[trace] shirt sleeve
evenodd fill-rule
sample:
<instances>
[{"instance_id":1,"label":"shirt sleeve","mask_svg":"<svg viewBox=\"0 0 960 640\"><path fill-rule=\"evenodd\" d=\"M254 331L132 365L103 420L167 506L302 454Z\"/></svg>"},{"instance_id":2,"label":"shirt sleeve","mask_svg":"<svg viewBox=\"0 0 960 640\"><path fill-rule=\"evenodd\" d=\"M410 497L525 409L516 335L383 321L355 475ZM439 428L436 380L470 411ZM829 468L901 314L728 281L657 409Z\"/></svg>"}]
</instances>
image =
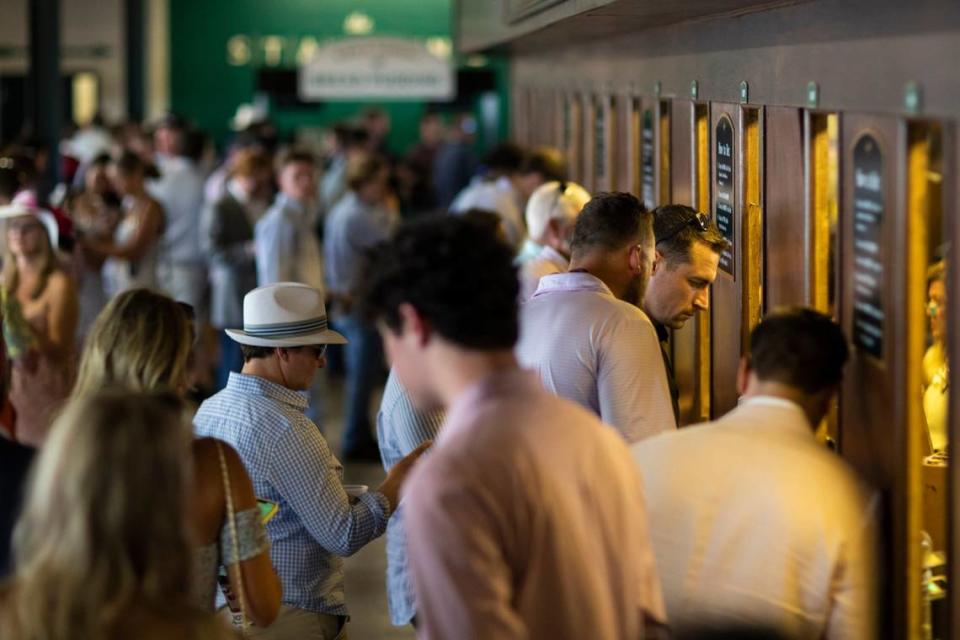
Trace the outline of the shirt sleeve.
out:
<instances>
[{"instance_id":1,"label":"shirt sleeve","mask_svg":"<svg viewBox=\"0 0 960 640\"><path fill-rule=\"evenodd\" d=\"M602 344L599 354L597 381L601 420L618 429L629 444L661 432L676 428L670 392L659 344L654 328L646 322L638 322L633 318L628 318L614 326Z\"/></svg>"},{"instance_id":2,"label":"shirt sleeve","mask_svg":"<svg viewBox=\"0 0 960 640\"><path fill-rule=\"evenodd\" d=\"M293 424L275 444L270 481L289 506L298 516L311 536L328 551L340 556L349 556L384 533L389 515L389 506L384 496L377 492L368 492L360 496L359 501L351 504L342 484L342 468L319 433L310 433L317 428L312 424Z\"/></svg>"},{"instance_id":3,"label":"shirt sleeve","mask_svg":"<svg viewBox=\"0 0 960 640\"><path fill-rule=\"evenodd\" d=\"M845 543L840 552L831 587L830 606L824 638L831 640L847 638L876 638L876 581L875 570L876 544L875 527L878 496L874 494L870 500L864 516L859 522L851 522L849 528L854 533Z\"/></svg>"},{"instance_id":4,"label":"shirt sleeve","mask_svg":"<svg viewBox=\"0 0 960 640\"><path fill-rule=\"evenodd\" d=\"M271 211L255 225L256 264L257 268L258 285L262 286L273 283L293 280L293 262L296 258L296 233L293 225L284 224L283 211Z\"/></svg>"},{"instance_id":5,"label":"shirt sleeve","mask_svg":"<svg viewBox=\"0 0 960 640\"><path fill-rule=\"evenodd\" d=\"M404 496L404 522L407 532L408 558L412 573L417 605L417 620L426 638L495 638L505 640L527 638L527 631L521 618L512 606L513 594L511 573L497 528L504 526L504 515L497 510L494 502L484 495L485 488L478 483L471 484L454 470L423 469Z\"/></svg>"}]
</instances>

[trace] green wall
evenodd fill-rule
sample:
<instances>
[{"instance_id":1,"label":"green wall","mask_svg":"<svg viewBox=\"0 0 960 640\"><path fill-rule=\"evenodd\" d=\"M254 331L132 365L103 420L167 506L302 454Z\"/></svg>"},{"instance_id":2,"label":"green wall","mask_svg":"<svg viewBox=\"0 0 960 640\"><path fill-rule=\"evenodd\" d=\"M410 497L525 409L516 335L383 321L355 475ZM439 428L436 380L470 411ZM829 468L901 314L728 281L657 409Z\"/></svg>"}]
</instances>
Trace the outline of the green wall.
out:
<instances>
[{"instance_id":1,"label":"green wall","mask_svg":"<svg viewBox=\"0 0 960 640\"><path fill-rule=\"evenodd\" d=\"M321 43L326 39L347 37L343 29L346 16L358 10L373 19L374 29L369 35L389 35L419 38L452 38L452 0L170 0L171 109L189 118L220 141L229 134L228 124L238 104L251 101L255 92L257 68L295 68L297 50L307 37ZM322 126L353 115L365 107L375 104L390 111L393 125L389 142L392 151L401 152L417 139L417 122L426 105L417 101L379 102L325 102L316 107L271 107L271 115L285 134L305 126ZM500 103L502 137L508 132L507 67L505 59L491 58L485 65L495 71ZM280 46L279 59L268 60L267 43Z\"/></svg>"}]
</instances>

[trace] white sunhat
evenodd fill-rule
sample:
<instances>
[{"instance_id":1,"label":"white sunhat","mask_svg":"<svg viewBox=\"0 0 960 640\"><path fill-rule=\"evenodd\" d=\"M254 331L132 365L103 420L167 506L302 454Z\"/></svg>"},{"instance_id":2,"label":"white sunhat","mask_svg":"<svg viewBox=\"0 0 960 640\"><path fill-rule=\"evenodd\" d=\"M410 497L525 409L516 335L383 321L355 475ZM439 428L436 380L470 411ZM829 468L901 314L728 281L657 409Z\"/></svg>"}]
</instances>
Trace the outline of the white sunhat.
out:
<instances>
[{"instance_id":1,"label":"white sunhat","mask_svg":"<svg viewBox=\"0 0 960 640\"><path fill-rule=\"evenodd\" d=\"M59 244L59 227L55 216L50 211L24 204L15 200L11 205L0 206L0 221L5 222L11 219L27 216L34 216L40 221L45 229L51 245L55 252L58 248Z\"/></svg>"},{"instance_id":2,"label":"white sunhat","mask_svg":"<svg viewBox=\"0 0 960 640\"><path fill-rule=\"evenodd\" d=\"M267 120L269 116L266 110L261 106L248 103L243 103L238 106L234 116L230 122L231 129L235 131L243 131L255 124L261 123Z\"/></svg>"},{"instance_id":3,"label":"white sunhat","mask_svg":"<svg viewBox=\"0 0 960 640\"><path fill-rule=\"evenodd\" d=\"M290 282L281 282L260 287L247 293L244 298L243 313L244 329L226 329L227 335L238 343L253 346L276 347L290 347L323 344L345 344L348 340L344 336L328 328L323 292L305 284Z\"/></svg>"}]
</instances>

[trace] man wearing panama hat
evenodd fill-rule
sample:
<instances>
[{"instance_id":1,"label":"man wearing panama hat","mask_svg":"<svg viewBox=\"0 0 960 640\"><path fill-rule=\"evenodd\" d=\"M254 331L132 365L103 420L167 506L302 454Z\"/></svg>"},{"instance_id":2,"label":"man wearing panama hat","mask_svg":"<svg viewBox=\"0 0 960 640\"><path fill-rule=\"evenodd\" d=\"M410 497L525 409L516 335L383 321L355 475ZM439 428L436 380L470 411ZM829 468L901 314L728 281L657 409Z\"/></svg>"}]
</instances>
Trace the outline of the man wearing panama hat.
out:
<instances>
[{"instance_id":1,"label":"man wearing panama hat","mask_svg":"<svg viewBox=\"0 0 960 640\"><path fill-rule=\"evenodd\" d=\"M231 373L226 388L202 403L194 420L197 435L220 438L233 446L239 453L253 481L256 496L280 504L279 513L266 525L272 544L271 557L283 584L283 606L275 624L252 635L266 638L335 637L341 632L348 612L344 601L342 556L348 556L384 533L388 519L398 501L400 487L423 446L395 466L378 489L360 494L352 503L342 484L342 468L315 424L305 416L306 394L318 369L324 367L326 345L346 343L345 337L328 328L323 292L304 284L283 282L258 288L244 296L243 329L227 329L227 334L241 345L245 361L241 373Z\"/></svg>"}]
</instances>

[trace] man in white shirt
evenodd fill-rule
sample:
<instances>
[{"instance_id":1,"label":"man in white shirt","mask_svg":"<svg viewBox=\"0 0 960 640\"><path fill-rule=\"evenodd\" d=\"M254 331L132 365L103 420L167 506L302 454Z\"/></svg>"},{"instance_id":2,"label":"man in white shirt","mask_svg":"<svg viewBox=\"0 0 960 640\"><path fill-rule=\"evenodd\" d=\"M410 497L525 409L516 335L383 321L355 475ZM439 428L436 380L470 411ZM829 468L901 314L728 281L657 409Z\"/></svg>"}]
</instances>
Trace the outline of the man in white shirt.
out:
<instances>
[{"instance_id":1,"label":"man in white shirt","mask_svg":"<svg viewBox=\"0 0 960 640\"><path fill-rule=\"evenodd\" d=\"M315 159L312 154L293 150L282 159L278 179L280 190L273 205L256 224L254 233L258 282L259 286L280 282L299 282L324 291L324 284L321 254L317 232L318 214Z\"/></svg>"},{"instance_id":2,"label":"man in white shirt","mask_svg":"<svg viewBox=\"0 0 960 640\"><path fill-rule=\"evenodd\" d=\"M709 288L717 276L720 253L728 246L728 242L709 217L688 206L671 204L658 207L654 212L654 231L656 239L656 254L650 279L643 301L643 310L654 324L660 343L675 417L679 424L679 393L669 352L669 329L679 329L697 313L707 311L709 306Z\"/></svg>"},{"instance_id":3,"label":"man in white shirt","mask_svg":"<svg viewBox=\"0 0 960 640\"><path fill-rule=\"evenodd\" d=\"M544 276L534 296L521 309L521 338L516 353L522 365L537 370L546 389L577 402L599 416L603 422L617 429L629 443L676 427L664 365L654 327L639 306L651 270L654 253L652 216L634 196L626 193L604 193L590 199L577 218L572 241L570 272Z\"/></svg>"},{"instance_id":4,"label":"man in white shirt","mask_svg":"<svg viewBox=\"0 0 960 640\"><path fill-rule=\"evenodd\" d=\"M169 116L160 123L154 137L160 177L148 184L148 191L163 207L165 215L164 230L158 253L157 278L160 288L175 299L191 304L201 316L205 315L205 295L207 284L207 260L201 245L200 223L204 202L204 177L195 160L200 156L199 141L184 121L175 116Z\"/></svg>"},{"instance_id":5,"label":"man in white shirt","mask_svg":"<svg viewBox=\"0 0 960 640\"><path fill-rule=\"evenodd\" d=\"M520 262L520 278L521 288L520 301L524 302L533 296L543 276L567 271L569 265L570 245L573 230L577 215L590 198L590 194L578 184L559 181L551 181L537 188L527 203L526 220L530 241L536 243L540 248L533 258Z\"/></svg>"},{"instance_id":6,"label":"man in white shirt","mask_svg":"<svg viewBox=\"0 0 960 640\"><path fill-rule=\"evenodd\" d=\"M501 217L509 244L516 251L521 245L525 236L525 230L521 205L523 201L515 183L519 175L519 171L524 159L524 150L513 143L505 142L492 149L484 159L486 171L482 177L475 178L467 187L463 189L450 206L450 212L460 214L472 209L481 209L493 211Z\"/></svg>"},{"instance_id":7,"label":"man in white shirt","mask_svg":"<svg viewBox=\"0 0 960 640\"><path fill-rule=\"evenodd\" d=\"M849 352L841 329L826 316L806 308L772 314L753 330L749 355L741 361L737 383L742 396L740 406L716 422L649 439L633 446L634 457L644 477L654 542L671 626L680 633L694 627L711 629L750 627L769 629L789 638L874 638L872 502L850 467L816 440L813 431L830 408Z\"/></svg>"}]
</instances>

